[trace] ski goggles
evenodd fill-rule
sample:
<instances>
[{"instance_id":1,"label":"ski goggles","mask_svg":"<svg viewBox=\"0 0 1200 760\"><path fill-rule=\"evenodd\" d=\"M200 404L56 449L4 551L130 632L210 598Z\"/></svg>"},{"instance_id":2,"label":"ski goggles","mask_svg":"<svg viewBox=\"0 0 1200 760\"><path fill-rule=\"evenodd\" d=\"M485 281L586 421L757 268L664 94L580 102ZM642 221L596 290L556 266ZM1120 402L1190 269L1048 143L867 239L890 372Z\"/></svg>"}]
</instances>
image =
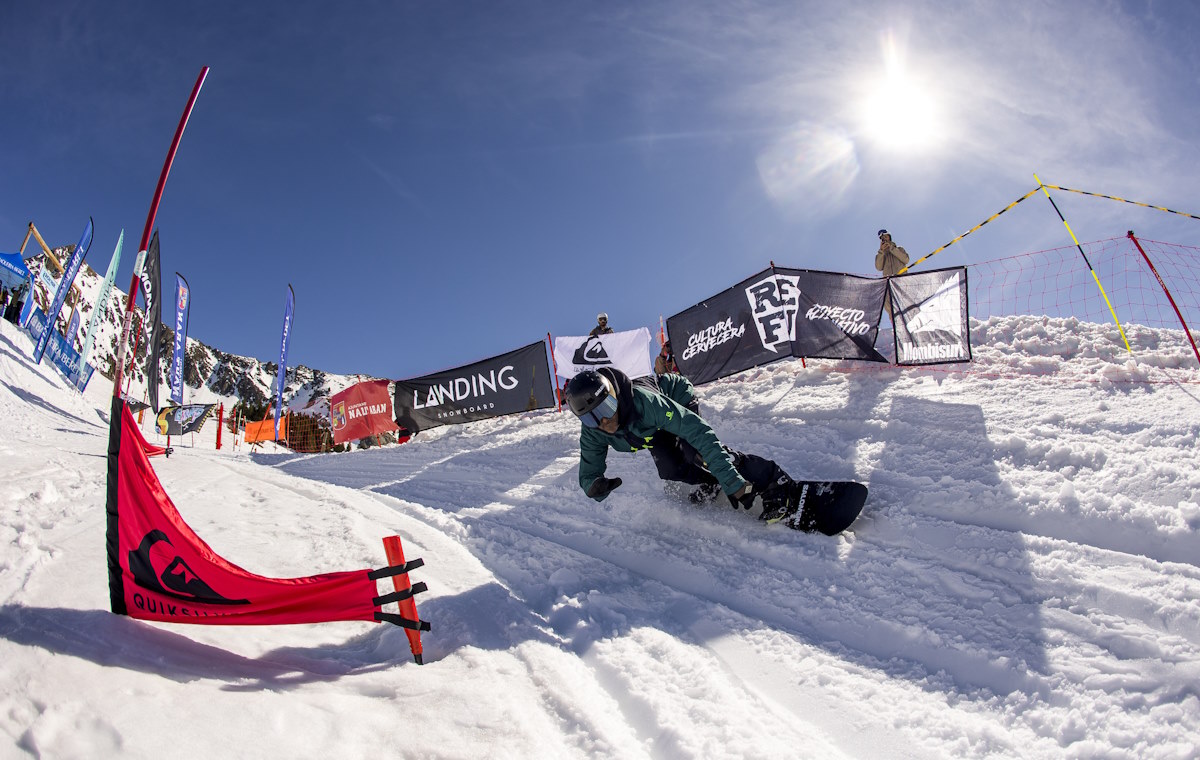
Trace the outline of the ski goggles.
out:
<instances>
[{"instance_id":1,"label":"ski goggles","mask_svg":"<svg viewBox=\"0 0 1200 760\"><path fill-rule=\"evenodd\" d=\"M612 394L608 394L604 399L591 410L580 415L579 418L585 427L597 428L603 420L613 417L617 412L617 400Z\"/></svg>"}]
</instances>

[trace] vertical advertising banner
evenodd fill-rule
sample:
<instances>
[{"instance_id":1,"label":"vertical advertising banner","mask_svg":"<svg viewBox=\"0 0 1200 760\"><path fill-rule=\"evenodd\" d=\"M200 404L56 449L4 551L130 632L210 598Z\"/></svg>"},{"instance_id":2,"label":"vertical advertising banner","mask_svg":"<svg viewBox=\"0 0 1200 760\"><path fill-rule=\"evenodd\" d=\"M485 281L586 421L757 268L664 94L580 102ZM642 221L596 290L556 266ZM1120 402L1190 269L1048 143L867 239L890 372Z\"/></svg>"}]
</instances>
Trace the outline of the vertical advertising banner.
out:
<instances>
[{"instance_id":1,"label":"vertical advertising banner","mask_svg":"<svg viewBox=\"0 0 1200 760\"><path fill-rule=\"evenodd\" d=\"M48 328L42 332L35 347L33 357L35 363L40 363L50 338L50 334L56 332L55 324L67 295L91 245L93 230L93 223L90 218L80 239L67 261L52 302L46 314ZM32 293L29 300L33 301Z\"/></svg>"},{"instance_id":2,"label":"vertical advertising banner","mask_svg":"<svg viewBox=\"0 0 1200 760\"><path fill-rule=\"evenodd\" d=\"M395 410L397 423L413 432L448 424L457 424L550 407L556 405L545 352L545 343L540 341L514 351L469 365L395 383Z\"/></svg>"},{"instance_id":3,"label":"vertical advertising banner","mask_svg":"<svg viewBox=\"0 0 1200 760\"><path fill-rule=\"evenodd\" d=\"M289 283L285 304L285 310L281 341L280 357L277 376L274 421L275 440L279 440L279 423L282 411L282 400L286 382L287 360L294 310L294 290Z\"/></svg>"},{"instance_id":4,"label":"vertical advertising banner","mask_svg":"<svg viewBox=\"0 0 1200 760\"><path fill-rule=\"evenodd\" d=\"M966 267L959 267L891 277L889 283L894 312L896 363L902 365L922 365L971 361L971 354L968 309L967 273Z\"/></svg>"},{"instance_id":5,"label":"vertical advertising banner","mask_svg":"<svg viewBox=\"0 0 1200 760\"><path fill-rule=\"evenodd\" d=\"M82 362L80 356L68 342L55 330L49 328L49 323L44 313L35 306L32 310L26 326L31 337L36 341L41 339L46 333L50 333L45 353L60 373L82 391L93 373L93 367Z\"/></svg>"},{"instance_id":6,"label":"vertical advertising banner","mask_svg":"<svg viewBox=\"0 0 1200 760\"><path fill-rule=\"evenodd\" d=\"M190 310L190 289L186 280L177 272L177 279L175 325L172 361L170 376L170 398L177 405L181 405L183 401L184 364L186 357L186 340L188 325L188 317Z\"/></svg>"},{"instance_id":7,"label":"vertical advertising banner","mask_svg":"<svg viewBox=\"0 0 1200 760\"><path fill-rule=\"evenodd\" d=\"M330 414L334 443L339 444L397 430L398 426L392 417L393 407L388 390L389 380L378 380L359 383L332 396L330 400Z\"/></svg>"},{"instance_id":8,"label":"vertical advertising banner","mask_svg":"<svg viewBox=\"0 0 1200 760\"><path fill-rule=\"evenodd\" d=\"M102 316L107 310L108 298L115 279L120 262L123 243L123 231L122 229L95 302L92 315L89 320L88 327L81 353L81 366L89 360L96 332Z\"/></svg>"},{"instance_id":9,"label":"vertical advertising banner","mask_svg":"<svg viewBox=\"0 0 1200 760\"><path fill-rule=\"evenodd\" d=\"M553 353L559 376L569 378L585 370L601 367L615 367L633 379L653 374L653 368L650 351L651 335L648 329L644 327L636 330L616 332L597 336L561 336L555 339Z\"/></svg>"},{"instance_id":10,"label":"vertical advertising banner","mask_svg":"<svg viewBox=\"0 0 1200 760\"><path fill-rule=\"evenodd\" d=\"M152 410L157 413L159 409L160 355L160 346L162 334L161 273L159 234L155 231L151 240L139 278L146 310L147 350L147 361L146 370L148 399Z\"/></svg>"}]
</instances>

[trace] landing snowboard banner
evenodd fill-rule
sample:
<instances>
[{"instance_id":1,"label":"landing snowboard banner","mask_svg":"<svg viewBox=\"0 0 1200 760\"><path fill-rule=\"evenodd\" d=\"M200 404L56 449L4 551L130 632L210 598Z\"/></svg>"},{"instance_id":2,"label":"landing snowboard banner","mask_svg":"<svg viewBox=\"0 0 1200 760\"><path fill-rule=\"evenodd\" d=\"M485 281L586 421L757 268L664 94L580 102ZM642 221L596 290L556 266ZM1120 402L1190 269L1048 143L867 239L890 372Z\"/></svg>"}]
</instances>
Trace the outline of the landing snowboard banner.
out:
<instances>
[{"instance_id":1,"label":"landing snowboard banner","mask_svg":"<svg viewBox=\"0 0 1200 760\"><path fill-rule=\"evenodd\" d=\"M448 424L457 424L550 407L556 404L550 378L544 342L540 341L514 351L469 365L395 383L395 411L397 423L413 432Z\"/></svg>"},{"instance_id":2,"label":"landing snowboard banner","mask_svg":"<svg viewBox=\"0 0 1200 760\"><path fill-rule=\"evenodd\" d=\"M389 380L378 380L358 383L332 396L330 402L330 419L335 445L388 432L398 431L398 427L392 416L393 408L388 390Z\"/></svg>"},{"instance_id":3,"label":"landing snowboard banner","mask_svg":"<svg viewBox=\"0 0 1200 760\"><path fill-rule=\"evenodd\" d=\"M946 363L969 362L971 357L966 266L898 276L890 278L891 297L894 313L896 363L902 365L924 365Z\"/></svg>"},{"instance_id":4,"label":"landing snowboard banner","mask_svg":"<svg viewBox=\"0 0 1200 760\"><path fill-rule=\"evenodd\" d=\"M553 353L559 376L570 379L582 371L602 367L613 367L622 371L632 379L653 374L650 345L652 339L649 330L644 327L636 330L616 332L597 336L560 336L554 340Z\"/></svg>"},{"instance_id":5,"label":"landing snowboard banner","mask_svg":"<svg viewBox=\"0 0 1200 760\"><path fill-rule=\"evenodd\" d=\"M701 384L783 358L811 357L886 361L874 348L887 281L829 272L771 267L712 297L666 320L679 370L694 383Z\"/></svg>"}]
</instances>

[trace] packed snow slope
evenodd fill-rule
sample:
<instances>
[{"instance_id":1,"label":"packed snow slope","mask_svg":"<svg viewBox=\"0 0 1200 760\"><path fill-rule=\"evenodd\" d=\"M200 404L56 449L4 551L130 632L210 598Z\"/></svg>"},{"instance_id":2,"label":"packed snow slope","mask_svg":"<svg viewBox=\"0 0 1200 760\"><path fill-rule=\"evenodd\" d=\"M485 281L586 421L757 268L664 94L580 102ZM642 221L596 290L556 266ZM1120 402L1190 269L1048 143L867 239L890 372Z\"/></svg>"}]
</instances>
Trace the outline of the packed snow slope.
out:
<instances>
[{"instance_id":1,"label":"packed snow slope","mask_svg":"<svg viewBox=\"0 0 1200 760\"><path fill-rule=\"evenodd\" d=\"M402 630L366 622L284 627L215 627L150 624L107 612L104 500L107 399L103 381L81 396L69 392L49 365L31 366L29 341L6 322L0 326L0 405L7 431L0 443L0 721L2 757L547 757L688 758L1195 757L1200 738L1200 372L1181 332L1128 328L1136 359L1128 359L1112 326L1022 316L973 324L974 364L927 370L832 362L781 362L704 386L701 408L728 445L774 458L797 478L859 479L869 484L872 498L853 530L835 539L767 526L718 502L697 508L657 480L650 456L610 453L609 472L625 482L603 505L587 500L577 486L577 421L549 411L423 432L407 445L308 457L214 448L212 424L154 465L180 512L217 553L256 573L284 577L385 565L380 538L398 532L430 590L417 604L434 629L424 637L426 665L414 665Z\"/></svg>"}]
</instances>

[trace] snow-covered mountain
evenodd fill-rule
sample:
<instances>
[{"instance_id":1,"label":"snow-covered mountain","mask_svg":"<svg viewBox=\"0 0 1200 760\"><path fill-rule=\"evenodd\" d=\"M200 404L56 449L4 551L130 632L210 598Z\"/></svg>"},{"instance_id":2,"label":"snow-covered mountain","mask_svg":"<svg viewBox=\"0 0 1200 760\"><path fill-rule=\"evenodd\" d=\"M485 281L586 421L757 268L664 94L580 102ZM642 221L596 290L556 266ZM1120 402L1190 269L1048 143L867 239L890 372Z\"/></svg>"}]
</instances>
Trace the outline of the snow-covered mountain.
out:
<instances>
[{"instance_id":1,"label":"snow-covered mountain","mask_svg":"<svg viewBox=\"0 0 1200 760\"><path fill-rule=\"evenodd\" d=\"M256 407L262 407L272 395L278 368L277 363L227 353L188 337L184 381L186 386L185 399L188 403L224 402L230 408L239 400ZM290 410L327 419L330 396L360 380L373 379L367 376L330 374L302 365L289 367L284 399ZM110 386L127 294L114 284L104 305L89 363L98 370L92 384L102 384L107 377ZM76 350L81 348L104 278L85 263L75 281L79 289L80 328L74 339ZM165 307L163 316L166 321L160 344L160 388L167 389L169 367L173 345L173 314ZM34 279L37 304L44 310L54 296L50 284L38 274L47 264L45 254L39 254L26 260ZM141 398L145 387L147 346L144 337L139 343L136 362L130 379L130 397ZM70 306L65 306L57 319L60 332L64 332L73 314ZM73 246L53 249L60 261L64 261ZM165 399L165 389L159 393Z\"/></svg>"}]
</instances>

